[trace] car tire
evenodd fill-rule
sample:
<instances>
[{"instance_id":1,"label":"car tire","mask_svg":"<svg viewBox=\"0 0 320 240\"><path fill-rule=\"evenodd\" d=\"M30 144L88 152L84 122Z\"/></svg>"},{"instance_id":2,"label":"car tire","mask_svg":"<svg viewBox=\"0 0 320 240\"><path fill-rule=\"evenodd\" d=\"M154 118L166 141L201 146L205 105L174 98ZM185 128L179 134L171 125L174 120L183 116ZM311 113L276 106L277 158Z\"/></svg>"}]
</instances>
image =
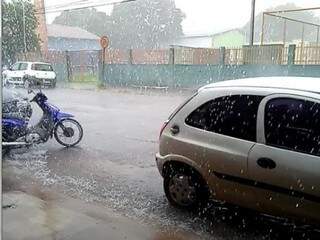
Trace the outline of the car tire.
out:
<instances>
[{"instance_id":1,"label":"car tire","mask_svg":"<svg viewBox=\"0 0 320 240\"><path fill-rule=\"evenodd\" d=\"M164 180L163 184L166 197L171 205L177 208L187 210L194 210L205 205L208 201L209 197L209 191L207 185L204 181L200 174L191 168L186 167L182 166L176 166L170 165L168 170L164 176Z\"/></svg>"}]
</instances>

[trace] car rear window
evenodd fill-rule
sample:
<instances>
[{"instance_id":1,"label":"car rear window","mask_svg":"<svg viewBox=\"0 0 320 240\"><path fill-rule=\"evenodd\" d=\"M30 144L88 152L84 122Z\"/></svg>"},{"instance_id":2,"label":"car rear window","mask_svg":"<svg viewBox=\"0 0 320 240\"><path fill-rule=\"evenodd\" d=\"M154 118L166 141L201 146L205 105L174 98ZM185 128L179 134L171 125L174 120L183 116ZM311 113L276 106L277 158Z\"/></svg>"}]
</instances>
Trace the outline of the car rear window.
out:
<instances>
[{"instance_id":1,"label":"car rear window","mask_svg":"<svg viewBox=\"0 0 320 240\"><path fill-rule=\"evenodd\" d=\"M208 131L233 137L250 141L256 141L256 125L258 108L263 96L247 95L232 95L230 96L223 96L207 102L192 112L185 120L186 124L190 126Z\"/></svg>"},{"instance_id":2,"label":"car rear window","mask_svg":"<svg viewBox=\"0 0 320 240\"><path fill-rule=\"evenodd\" d=\"M48 64L32 64L32 70L41 71L53 71L52 66Z\"/></svg>"},{"instance_id":3,"label":"car rear window","mask_svg":"<svg viewBox=\"0 0 320 240\"><path fill-rule=\"evenodd\" d=\"M19 69L20 70L27 70L28 68L28 63L21 63Z\"/></svg>"},{"instance_id":4,"label":"car rear window","mask_svg":"<svg viewBox=\"0 0 320 240\"><path fill-rule=\"evenodd\" d=\"M19 70L20 66L21 63L14 63L16 64L12 65L11 69L12 71L16 71Z\"/></svg>"}]
</instances>

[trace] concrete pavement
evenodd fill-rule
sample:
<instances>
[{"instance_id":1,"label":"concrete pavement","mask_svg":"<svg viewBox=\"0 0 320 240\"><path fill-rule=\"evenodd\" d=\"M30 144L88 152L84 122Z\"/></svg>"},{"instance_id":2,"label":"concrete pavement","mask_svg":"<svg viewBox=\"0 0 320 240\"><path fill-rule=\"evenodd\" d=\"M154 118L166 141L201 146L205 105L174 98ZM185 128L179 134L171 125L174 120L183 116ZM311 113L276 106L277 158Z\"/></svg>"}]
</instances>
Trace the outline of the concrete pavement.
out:
<instances>
[{"instance_id":1,"label":"concrete pavement","mask_svg":"<svg viewBox=\"0 0 320 240\"><path fill-rule=\"evenodd\" d=\"M82 202L78 200L64 197L57 197L56 193L53 199L44 192L38 192L38 196L30 195L20 191L11 191L3 194L3 239L10 240L30 239L35 240L51 240L55 239L76 240L100 239L107 240L121 239L140 240L148 239L152 240L171 239L194 239L198 237L175 231L165 232L157 231L149 227L138 224L132 220L120 216L105 207Z\"/></svg>"},{"instance_id":2,"label":"concrete pavement","mask_svg":"<svg viewBox=\"0 0 320 240\"><path fill-rule=\"evenodd\" d=\"M62 202L59 201L45 200L32 196L22 192L10 192L3 195L3 206L7 206L3 211L3 235L5 239L40 239L44 240L48 239L85 239L128 239L128 235L132 239L151 239L151 232L133 224L129 221L117 216L105 209L103 209L86 204L80 203L74 200L66 199Z\"/></svg>"},{"instance_id":3,"label":"concrete pavement","mask_svg":"<svg viewBox=\"0 0 320 240\"><path fill-rule=\"evenodd\" d=\"M53 236L57 239L76 239L82 228L91 233L95 225L87 224L88 220L97 221L82 210L85 206L80 204L73 210L68 208L65 195L85 202L90 201L92 205L99 205L99 217L107 220L98 224L102 228L115 213L130 217L129 222L133 222L139 231L139 239L195 239L184 232L193 232L206 239L281 239L288 234L288 229L278 224L269 224L263 220L257 221L258 216L247 216L246 213L213 206L208 211L195 213L183 211L170 207L162 189L162 179L155 165L154 155L158 148L157 140L161 126L176 106L187 97L183 94L164 93L157 91L140 92L127 89L116 89L92 91L71 89L58 89L45 90L50 102L58 106L64 111L73 113L82 125L84 130L84 138L78 147L65 149L53 140L45 144L26 149L20 149L9 154L3 162L3 188L5 194L15 191L21 191L40 199L47 209L48 201L50 209L53 205L55 210L48 212L61 212L62 207L63 214L54 215ZM26 232L24 224L34 217L31 213L23 218L19 218L19 213L15 221L6 217L16 208L7 208L4 217L5 227L12 233L7 239L17 239ZM64 221L71 216L77 220L83 218L80 229L76 230L69 236L69 229L77 228ZM130 239L137 235L127 231L127 226L120 224L119 232L123 230ZM157 230L169 228L174 228L166 231L167 235L157 234ZM63 228L56 228L56 222L63 222ZM37 113L37 108L34 108L35 117L34 122L40 117ZM37 231L35 227L45 225L40 223L30 226ZM55 191L64 194L57 199ZM118 235L113 239L122 239L123 235ZM45 230L46 237L50 239L48 234L52 232ZM93 230L100 233L104 234L103 230ZM69 204L72 208L74 204L72 200ZM29 210L34 213L39 210ZM92 240L98 238L93 235ZM147 227L140 226L146 223ZM106 219L104 215L111 217ZM21 225L16 226L17 222Z\"/></svg>"}]
</instances>

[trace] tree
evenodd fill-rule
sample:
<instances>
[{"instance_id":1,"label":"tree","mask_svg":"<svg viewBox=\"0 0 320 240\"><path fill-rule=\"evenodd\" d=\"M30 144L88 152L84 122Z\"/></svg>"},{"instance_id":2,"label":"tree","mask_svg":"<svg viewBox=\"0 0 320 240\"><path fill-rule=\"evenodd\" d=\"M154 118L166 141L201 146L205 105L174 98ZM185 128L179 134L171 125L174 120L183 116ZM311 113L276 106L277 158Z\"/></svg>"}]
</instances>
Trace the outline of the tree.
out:
<instances>
[{"instance_id":1,"label":"tree","mask_svg":"<svg viewBox=\"0 0 320 240\"><path fill-rule=\"evenodd\" d=\"M265 19L264 42L278 42L283 40L283 34L284 20L276 17L266 16ZM287 21L286 28L286 40L289 41L297 40L301 40L302 34L302 24L297 22ZM319 23L319 18L315 16L312 12L305 11L303 12L295 12L280 14L282 16L313 23ZM262 30L262 12L255 17L255 29L254 40L259 43ZM317 30L316 27L305 25L305 29L304 33L306 41L315 41L315 34ZM275 11L291 9L300 9L295 4L289 3L287 4L278 6L274 8L267 9L266 11ZM249 29L250 23L247 23L244 27L244 31L248 33L249 37Z\"/></svg>"},{"instance_id":2,"label":"tree","mask_svg":"<svg viewBox=\"0 0 320 240\"><path fill-rule=\"evenodd\" d=\"M35 13L34 5L28 0L13 0L9 2L2 1L2 27L3 25L2 34L2 60L4 64L13 64L16 60L16 55L23 52L35 51L39 50L39 39L36 30L38 23Z\"/></svg>"},{"instance_id":3,"label":"tree","mask_svg":"<svg viewBox=\"0 0 320 240\"><path fill-rule=\"evenodd\" d=\"M176 8L173 0L141 0L127 4L121 4L115 6L112 13L113 29L111 37L114 43L114 47L119 48L157 48L161 46L161 44L166 43L183 35L182 25L181 24L184 18L184 15L181 10Z\"/></svg>"},{"instance_id":4,"label":"tree","mask_svg":"<svg viewBox=\"0 0 320 240\"><path fill-rule=\"evenodd\" d=\"M104 35L109 36L111 43L111 47L116 48L128 49L131 48L157 48L164 44L169 42L183 35L182 25L181 24L184 18L184 15L180 9L177 9L173 0L139 0L139 1L115 5L113 10L111 16L107 16L105 13L99 12L94 9L87 9L64 12L54 20L54 23L80 27L99 36Z\"/></svg>"},{"instance_id":5,"label":"tree","mask_svg":"<svg viewBox=\"0 0 320 240\"><path fill-rule=\"evenodd\" d=\"M106 13L97 11L94 7L89 9L84 9L68 11L63 11L60 15L55 18L53 22L54 24L58 24L72 26L79 27L86 30L99 36L101 36L105 35L110 32L111 20L110 15L109 17Z\"/></svg>"}]
</instances>

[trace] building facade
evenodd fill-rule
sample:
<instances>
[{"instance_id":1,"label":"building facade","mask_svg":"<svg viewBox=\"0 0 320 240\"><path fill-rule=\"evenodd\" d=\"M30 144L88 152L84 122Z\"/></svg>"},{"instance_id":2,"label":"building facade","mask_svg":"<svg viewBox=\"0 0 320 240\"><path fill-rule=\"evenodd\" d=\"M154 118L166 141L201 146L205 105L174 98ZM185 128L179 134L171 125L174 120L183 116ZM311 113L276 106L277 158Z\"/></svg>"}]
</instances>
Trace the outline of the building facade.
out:
<instances>
[{"instance_id":1,"label":"building facade","mask_svg":"<svg viewBox=\"0 0 320 240\"><path fill-rule=\"evenodd\" d=\"M101 49L98 36L85 30L78 27L73 27L62 25L52 24L47 25L48 37L48 50L63 51L68 51L95 50L99 50Z\"/></svg>"},{"instance_id":2,"label":"building facade","mask_svg":"<svg viewBox=\"0 0 320 240\"><path fill-rule=\"evenodd\" d=\"M240 29L233 29L231 30L230 30L212 35L212 46L210 47L217 48L223 47L230 48L237 48L241 47L247 43L246 39L247 39L245 32Z\"/></svg>"}]
</instances>

